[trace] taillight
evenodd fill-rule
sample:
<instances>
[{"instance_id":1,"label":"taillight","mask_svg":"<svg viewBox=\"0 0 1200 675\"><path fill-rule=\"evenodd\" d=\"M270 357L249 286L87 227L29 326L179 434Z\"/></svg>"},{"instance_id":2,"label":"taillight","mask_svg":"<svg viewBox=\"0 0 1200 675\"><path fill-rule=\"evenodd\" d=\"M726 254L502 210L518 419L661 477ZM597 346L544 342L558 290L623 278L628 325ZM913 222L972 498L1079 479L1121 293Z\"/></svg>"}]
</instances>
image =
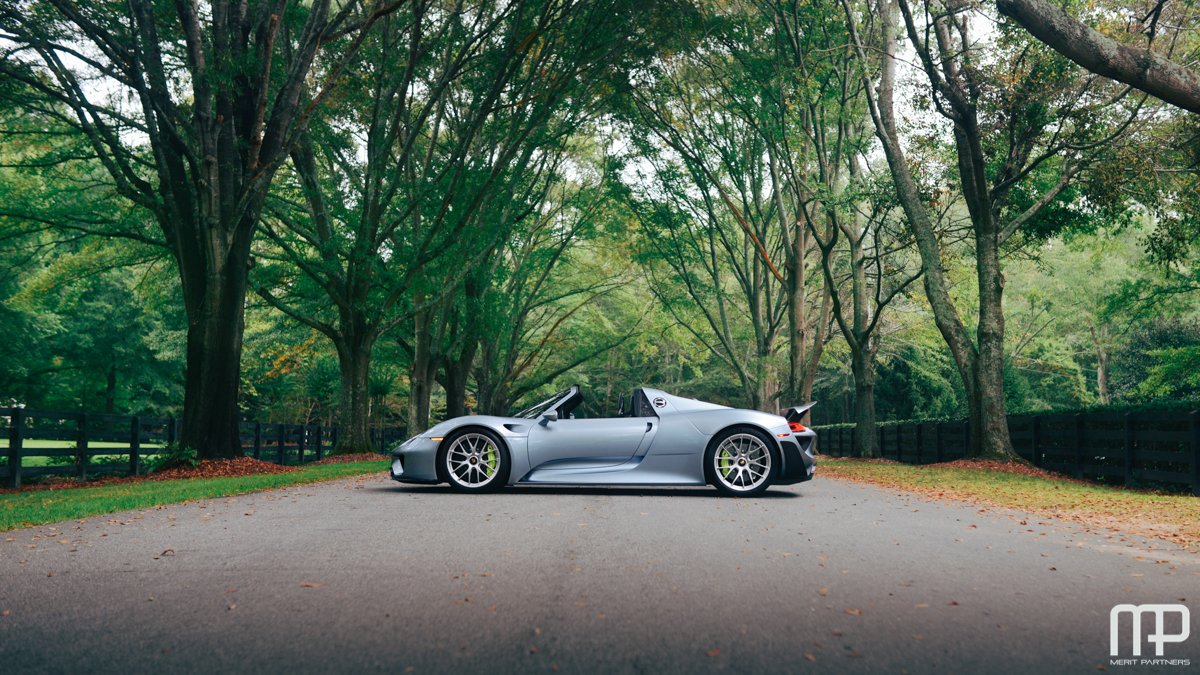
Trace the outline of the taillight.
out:
<instances>
[{"instance_id":1,"label":"taillight","mask_svg":"<svg viewBox=\"0 0 1200 675\"><path fill-rule=\"evenodd\" d=\"M790 422L789 427L792 432L800 433L806 431L806 429L803 425L798 422Z\"/></svg>"}]
</instances>

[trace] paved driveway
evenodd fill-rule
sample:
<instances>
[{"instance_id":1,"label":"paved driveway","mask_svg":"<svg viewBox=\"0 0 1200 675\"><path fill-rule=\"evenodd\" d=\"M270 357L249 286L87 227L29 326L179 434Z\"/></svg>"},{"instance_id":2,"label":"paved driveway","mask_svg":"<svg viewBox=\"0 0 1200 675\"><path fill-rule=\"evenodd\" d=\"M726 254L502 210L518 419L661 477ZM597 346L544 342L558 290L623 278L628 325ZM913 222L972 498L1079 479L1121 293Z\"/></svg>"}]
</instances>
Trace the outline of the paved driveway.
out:
<instances>
[{"instance_id":1,"label":"paved driveway","mask_svg":"<svg viewBox=\"0 0 1200 675\"><path fill-rule=\"evenodd\" d=\"M14 673L77 671L104 672L673 672L1094 672L1099 664L1118 672L1134 670L1108 665L1108 612L1115 603L1185 603L1194 608L1200 595L1200 560L1169 546L1083 532L1072 526L921 499L828 479L772 491L759 500L720 499L710 490L555 489L529 488L482 496L463 496L439 487L410 487L371 477L109 516L0 534L0 671ZM1166 655L1200 664L1200 612L1193 611L1193 639L1167 647Z\"/></svg>"}]
</instances>

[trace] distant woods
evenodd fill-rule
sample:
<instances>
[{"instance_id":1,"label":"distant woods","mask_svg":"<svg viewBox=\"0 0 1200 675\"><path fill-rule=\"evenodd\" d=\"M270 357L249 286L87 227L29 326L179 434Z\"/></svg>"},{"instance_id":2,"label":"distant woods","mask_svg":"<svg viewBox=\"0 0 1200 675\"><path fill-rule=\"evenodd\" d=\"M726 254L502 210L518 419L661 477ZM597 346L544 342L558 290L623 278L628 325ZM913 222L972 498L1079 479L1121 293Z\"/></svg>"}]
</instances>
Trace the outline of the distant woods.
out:
<instances>
[{"instance_id":1,"label":"distant woods","mask_svg":"<svg viewBox=\"0 0 1200 675\"><path fill-rule=\"evenodd\" d=\"M970 421L973 456L1011 456L1006 413L1195 397L1200 389L1200 322L1197 318L1200 127L1190 105L1198 18L1189 6L1110 7L1119 24L1016 0L971 7L909 0L721 3L617 0L175 3L0 2L0 404L182 415L181 443L208 457L235 456L237 418L338 424L340 451L370 450L372 425L406 425L414 434L438 419L470 413L506 414L523 400L571 382L585 385L591 417L615 413L618 396L641 384L768 411L817 398L813 421L873 425L878 418L961 417ZM1153 79L1110 54L1163 61ZM874 434L859 433L857 454L877 456ZM1069 29L1047 34L1033 24L1049 15Z\"/></svg>"}]
</instances>

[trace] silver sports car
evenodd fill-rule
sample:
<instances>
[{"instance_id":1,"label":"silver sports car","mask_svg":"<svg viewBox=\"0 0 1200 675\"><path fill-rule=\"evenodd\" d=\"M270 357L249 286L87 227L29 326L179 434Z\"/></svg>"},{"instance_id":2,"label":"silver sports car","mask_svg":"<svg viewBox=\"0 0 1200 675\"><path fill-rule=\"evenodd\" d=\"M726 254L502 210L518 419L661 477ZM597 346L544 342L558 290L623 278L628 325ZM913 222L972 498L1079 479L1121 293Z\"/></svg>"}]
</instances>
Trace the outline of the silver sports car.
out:
<instances>
[{"instance_id":1,"label":"silver sports car","mask_svg":"<svg viewBox=\"0 0 1200 675\"><path fill-rule=\"evenodd\" d=\"M753 410L734 409L646 388L634 390L627 414L622 403L616 417L581 419L572 414L584 399L578 386L574 386L510 417L464 416L443 422L393 448L391 475L397 481L417 483L447 483L461 491L483 491L515 484L602 485L712 485L725 495L750 496L760 494L773 484L793 484L811 479L815 469L813 450L815 433L799 422L812 403L787 409L784 417Z\"/></svg>"}]
</instances>

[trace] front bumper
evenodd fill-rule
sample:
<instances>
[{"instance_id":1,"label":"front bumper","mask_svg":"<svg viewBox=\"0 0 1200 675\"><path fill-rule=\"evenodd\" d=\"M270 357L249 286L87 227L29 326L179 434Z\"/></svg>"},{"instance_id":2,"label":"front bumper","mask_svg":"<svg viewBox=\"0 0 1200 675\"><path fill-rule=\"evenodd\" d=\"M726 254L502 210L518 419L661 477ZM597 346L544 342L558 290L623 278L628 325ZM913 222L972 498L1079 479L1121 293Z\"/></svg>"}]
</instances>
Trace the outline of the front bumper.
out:
<instances>
[{"instance_id":1,"label":"front bumper","mask_svg":"<svg viewBox=\"0 0 1200 675\"><path fill-rule=\"evenodd\" d=\"M390 472L392 479L400 482L430 484L441 482L437 474L436 465L436 459L439 443L428 438L420 437L413 437L392 451L392 462Z\"/></svg>"}]
</instances>

